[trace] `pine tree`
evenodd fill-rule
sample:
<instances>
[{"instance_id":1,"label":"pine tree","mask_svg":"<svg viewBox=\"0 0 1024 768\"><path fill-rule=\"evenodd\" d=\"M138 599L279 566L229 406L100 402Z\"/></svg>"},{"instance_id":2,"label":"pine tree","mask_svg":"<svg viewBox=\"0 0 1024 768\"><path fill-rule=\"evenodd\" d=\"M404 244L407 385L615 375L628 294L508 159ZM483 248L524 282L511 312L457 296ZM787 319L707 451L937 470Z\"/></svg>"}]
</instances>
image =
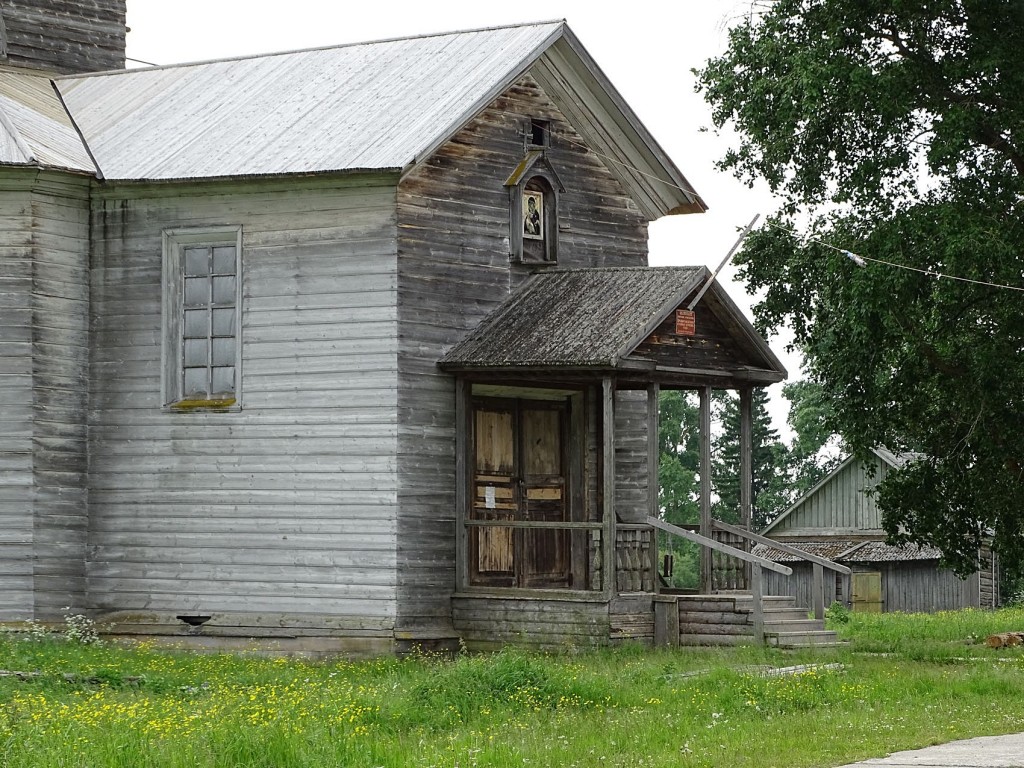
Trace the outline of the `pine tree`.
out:
<instances>
[{"instance_id":1,"label":"pine tree","mask_svg":"<svg viewBox=\"0 0 1024 768\"><path fill-rule=\"evenodd\" d=\"M752 494L751 527L754 531L762 528L788 507L790 496L788 470L788 451L773 426L767 410L767 392L763 389L753 389L751 426L752 440ZM738 523L740 507L740 416L739 397L730 393L715 394L719 406L721 431L713 442L713 481L718 500L713 514L726 522Z\"/></svg>"}]
</instances>

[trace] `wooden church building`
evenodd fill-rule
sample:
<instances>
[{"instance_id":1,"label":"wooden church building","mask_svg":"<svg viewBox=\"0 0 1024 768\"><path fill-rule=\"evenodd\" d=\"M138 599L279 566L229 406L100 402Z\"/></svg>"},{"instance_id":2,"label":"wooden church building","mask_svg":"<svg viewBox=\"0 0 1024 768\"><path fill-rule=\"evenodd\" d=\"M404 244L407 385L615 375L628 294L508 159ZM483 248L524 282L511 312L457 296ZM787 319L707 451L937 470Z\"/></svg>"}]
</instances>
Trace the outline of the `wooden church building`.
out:
<instances>
[{"instance_id":1,"label":"wooden church building","mask_svg":"<svg viewBox=\"0 0 1024 768\"><path fill-rule=\"evenodd\" d=\"M25 0L0 7L0 622L58 620L67 606L113 624L114 631L227 647L259 640L277 648L372 653L431 643L601 645L622 637L650 640L658 585L650 516L657 512L657 396L660 387L750 390L785 378L779 361L704 267L647 268L647 223L662 216L703 212L705 205L563 22L504 27L195 64L124 70L124 0Z\"/></svg>"}]
</instances>

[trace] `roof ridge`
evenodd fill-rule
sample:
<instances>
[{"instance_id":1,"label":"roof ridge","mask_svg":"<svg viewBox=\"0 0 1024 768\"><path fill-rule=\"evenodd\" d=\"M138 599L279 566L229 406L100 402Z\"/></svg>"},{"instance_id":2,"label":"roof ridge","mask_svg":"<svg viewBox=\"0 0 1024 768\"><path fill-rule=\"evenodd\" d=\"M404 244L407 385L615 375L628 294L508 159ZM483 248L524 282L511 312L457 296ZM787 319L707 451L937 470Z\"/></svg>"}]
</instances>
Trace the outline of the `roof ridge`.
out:
<instances>
[{"instance_id":1,"label":"roof ridge","mask_svg":"<svg viewBox=\"0 0 1024 768\"><path fill-rule=\"evenodd\" d=\"M434 38L479 33L518 28L567 25L567 20L563 18L534 22L522 22L460 30L455 30L396 37L285 50L168 64L109 70L97 72L70 74L53 77L54 81L80 79L120 75L130 72L145 72L203 66L213 64L244 61L316 52Z\"/></svg>"}]
</instances>

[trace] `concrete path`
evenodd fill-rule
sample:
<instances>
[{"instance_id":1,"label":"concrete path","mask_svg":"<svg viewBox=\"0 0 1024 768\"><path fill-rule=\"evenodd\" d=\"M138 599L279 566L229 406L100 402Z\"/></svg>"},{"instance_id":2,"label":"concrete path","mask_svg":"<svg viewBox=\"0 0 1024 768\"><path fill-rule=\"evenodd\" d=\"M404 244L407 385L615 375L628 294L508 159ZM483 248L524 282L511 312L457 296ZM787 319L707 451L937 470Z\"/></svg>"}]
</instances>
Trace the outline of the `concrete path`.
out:
<instances>
[{"instance_id":1,"label":"concrete path","mask_svg":"<svg viewBox=\"0 0 1024 768\"><path fill-rule=\"evenodd\" d=\"M895 753L884 758L876 758L838 768L866 768L884 766L891 768L1024 768L1024 733L1001 736L980 737L926 748Z\"/></svg>"}]
</instances>

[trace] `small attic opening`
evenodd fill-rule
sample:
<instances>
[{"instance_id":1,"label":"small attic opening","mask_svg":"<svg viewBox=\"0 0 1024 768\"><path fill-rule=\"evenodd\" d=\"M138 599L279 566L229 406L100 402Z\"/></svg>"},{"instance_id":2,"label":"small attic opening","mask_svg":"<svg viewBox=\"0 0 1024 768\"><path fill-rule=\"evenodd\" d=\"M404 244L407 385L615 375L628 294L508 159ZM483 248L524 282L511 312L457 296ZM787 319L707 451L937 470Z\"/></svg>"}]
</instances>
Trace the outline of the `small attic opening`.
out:
<instances>
[{"instance_id":1,"label":"small attic opening","mask_svg":"<svg viewBox=\"0 0 1024 768\"><path fill-rule=\"evenodd\" d=\"M550 145L550 121L542 119L533 118L530 122L529 142L531 147L538 148L546 147Z\"/></svg>"}]
</instances>

